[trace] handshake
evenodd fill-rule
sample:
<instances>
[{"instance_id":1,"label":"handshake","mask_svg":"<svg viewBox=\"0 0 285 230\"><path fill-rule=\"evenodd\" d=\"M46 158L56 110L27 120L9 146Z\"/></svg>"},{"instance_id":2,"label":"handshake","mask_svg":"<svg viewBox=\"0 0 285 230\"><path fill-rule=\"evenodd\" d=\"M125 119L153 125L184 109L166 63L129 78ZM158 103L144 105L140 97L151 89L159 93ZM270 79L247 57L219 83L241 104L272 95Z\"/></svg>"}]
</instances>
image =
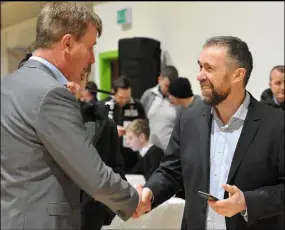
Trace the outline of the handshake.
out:
<instances>
[{"instance_id":1,"label":"handshake","mask_svg":"<svg viewBox=\"0 0 285 230\"><path fill-rule=\"evenodd\" d=\"M136 188L138 192L139 196L139 202L137 208L132 217L133 218L137 219L138 218L147 212L151 210L151 205L153 196L152 191L148 188L143 188L143 186L141 185L136 185Z\"/></svg>"}]
</instances>

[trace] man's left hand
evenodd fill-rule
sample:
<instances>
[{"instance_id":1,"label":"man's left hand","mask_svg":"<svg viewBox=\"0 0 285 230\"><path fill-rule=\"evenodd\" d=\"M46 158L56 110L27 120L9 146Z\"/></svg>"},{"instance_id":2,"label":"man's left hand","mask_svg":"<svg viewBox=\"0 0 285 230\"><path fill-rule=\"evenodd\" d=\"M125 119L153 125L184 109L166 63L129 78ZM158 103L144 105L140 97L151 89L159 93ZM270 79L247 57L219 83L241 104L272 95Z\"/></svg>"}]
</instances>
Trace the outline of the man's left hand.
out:
<instances>
[{"instance_id":1,"label":"man's left hand","mask_svg":"<svg viewBox=\"0 0 285 230\"><path fill-rule=\"evenodd\" d=\"M226 184L228 185L222 185L225 190L225 191L229 192L229 198L223 200L215 201L208 201L209 206L214 210L220 215L228 217L231 217L242 211L246 209L246 204L243 192L235 186L233 186Z\"/></svg>"}]
</instances>

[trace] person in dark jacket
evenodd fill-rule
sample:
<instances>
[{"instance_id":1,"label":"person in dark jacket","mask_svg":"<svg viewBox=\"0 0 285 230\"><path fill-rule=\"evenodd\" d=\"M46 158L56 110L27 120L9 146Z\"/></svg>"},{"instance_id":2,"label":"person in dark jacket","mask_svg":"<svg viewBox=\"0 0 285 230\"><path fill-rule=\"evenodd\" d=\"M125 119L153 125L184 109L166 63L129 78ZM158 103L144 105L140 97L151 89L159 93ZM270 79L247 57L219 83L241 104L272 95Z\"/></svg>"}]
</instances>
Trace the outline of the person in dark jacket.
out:
<instances>
[{"instance_id":1,"label":"person in dark jacket","mask_svg":"<svg viewBox=\"0 0 285 230\"><path fill-rule=\"evenodd\" d=\"M262 94L261 97L260 102L267 104L276 108L282 109L284 112L285 107L284 98L284 65L279 65L274 67L273 67L270 73L270 80L269 84L270 88L266 89Z\"/></svg>"},{"instance_id":2,"label":"person in dark jacket","mask_svg":"<svg viewBox=\"0 0 285 230\"><path fill-rule=\"evenodd\" d=\"M131 84L127 77L123 76L117 79L113 83L113 90L114 96L109 97L99 102L110 106L109 117L114 120L117 126L117 130L121 140L121 152L124 162L124 170L126 174L131 173L134 166L138 163L139 159L139 153L132 151L126 143L125 134L125 129L130 122L136 119L146 119L146 115L142 104L131 96Z\"/></svg>"},{"instance_id":3,"label":"person in dark jacket","mask_svg":"<svg viewBox=\"0 0 285 230\"><path fill-rule=\"evenodd\" d=\"M160 148L153 144L149 142L150 130L149 125L146 120L140 119L136 119L129 124L126 129L126 141L128 145L134 151L139 151L140 155L140 159L137 165L133 169L132 174L140 174L144 176L147 181L154 171L159 167L160 161L164 155L164 151Z\"/></svg>"},{"instance_id":4,"label":"person in dark jacket","mask_svg":"<svg viewBox=\"0 0 285 230\"><path fill-rule=\"evenodd\" d=\"M90 101L88 102L79 100L82 115L84 123L87 129L87 135L93 138L93 144L96 148L101 158L108 166L112 168L114 172L119 173L122 178L126 180L123 168L123 159L120 152L120 142L116 126L113 120L108 117L109 107L110 106ZM81 230L94 230L100 229L105 225L110 225L115 216L115 214L105 205L95 200L82 190L81 191L80 199L81 201ZM73 88L69 90L75 93L78 99L82 97L81 92L86 87L86 83L91 69L89 66L81 77L81 86L74 89L76 86L73 82Z\"/></svg>"}]
</instances>

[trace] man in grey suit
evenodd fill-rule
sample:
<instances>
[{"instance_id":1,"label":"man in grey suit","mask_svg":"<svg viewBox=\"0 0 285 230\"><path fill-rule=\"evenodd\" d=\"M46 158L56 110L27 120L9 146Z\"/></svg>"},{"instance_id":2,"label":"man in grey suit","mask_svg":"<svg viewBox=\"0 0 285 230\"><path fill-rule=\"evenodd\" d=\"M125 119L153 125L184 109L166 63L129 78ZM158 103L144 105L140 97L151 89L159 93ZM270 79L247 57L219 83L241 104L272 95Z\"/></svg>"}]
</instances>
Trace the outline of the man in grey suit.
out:
<instances>
[{"instance_id":1,"label":"man in grey suit","mask_svg":"<svg viewBox=\"0 0 285 230\"><path fill-rule=\"evenodd\" d=\"M100 18L81 4L76 2L52 2L44 7L37 20L37 32L33 56L20 69L1 79L1 229L80 229L80 188L97 200L105 204L123 220L129 219L135 211L139 202L139 196L136 190L127 182L103 163L92 143L87 137L77 100L64 86L69 81L80 82L81 71L88 65L95 62L94 58L93 47L96 43L96 37L101 35L102 25Z\"/></svg>"}]
</instances>

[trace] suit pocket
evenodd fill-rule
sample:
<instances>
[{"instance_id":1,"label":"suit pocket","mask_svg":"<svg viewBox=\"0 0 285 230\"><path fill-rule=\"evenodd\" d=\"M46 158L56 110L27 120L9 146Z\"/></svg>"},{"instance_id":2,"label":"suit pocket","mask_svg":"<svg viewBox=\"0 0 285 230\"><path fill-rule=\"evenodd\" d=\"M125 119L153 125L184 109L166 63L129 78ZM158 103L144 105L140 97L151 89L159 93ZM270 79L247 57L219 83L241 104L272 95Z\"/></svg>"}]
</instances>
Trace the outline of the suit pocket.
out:
<instances>
[{"instance_id":1,"label":"suit pocket","mask_svg":"<svg viewBox=\"0 0 285 230\"><path fill-rule=\"evenodd\" d=\"M48 207L48 214L51 216L69 216L73 215L78 211L77 208L79 208L75 205L71 205L66 203L53 202L49 202Z\"/></svg>"}]
</instances>

